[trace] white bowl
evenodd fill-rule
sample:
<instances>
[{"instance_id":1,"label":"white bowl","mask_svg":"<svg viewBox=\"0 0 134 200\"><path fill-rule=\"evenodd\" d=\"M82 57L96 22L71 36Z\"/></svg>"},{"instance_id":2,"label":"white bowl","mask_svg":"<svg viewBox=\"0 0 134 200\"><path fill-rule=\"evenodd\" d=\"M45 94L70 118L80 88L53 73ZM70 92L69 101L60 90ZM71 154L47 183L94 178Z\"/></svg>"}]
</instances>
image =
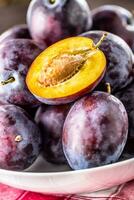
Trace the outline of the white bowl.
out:
<instances>
[{"instance_id":1,"label":"white bowl","mask_svg":"<svg viewBox=\"0 0 134 200\"><path fill-rule=\"evenodd\" d=\"M70 194L83 193L92 192L112 187L123 183L130 180L134 179L134 158L116 163L100 167L90 169L74 171L69 171L70 169L66 166L62 166L52 165L44 161L41 156L39 158L32 167L27 170L29 171L21 172L12 171L4 170L0 170L0 182L17 188L26 190L36 192L51 194Z\"/></svg>"}]
</instances>

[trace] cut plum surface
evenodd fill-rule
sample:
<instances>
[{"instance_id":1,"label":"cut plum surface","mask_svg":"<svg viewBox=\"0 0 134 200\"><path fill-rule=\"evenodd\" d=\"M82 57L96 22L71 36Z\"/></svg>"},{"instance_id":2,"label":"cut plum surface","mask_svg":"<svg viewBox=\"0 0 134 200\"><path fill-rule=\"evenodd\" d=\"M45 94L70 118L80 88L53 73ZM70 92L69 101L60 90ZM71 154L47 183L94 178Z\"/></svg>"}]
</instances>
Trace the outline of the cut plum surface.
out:
<instances>
[{"instance_id":1,"label":"cut plum surface","mask_svg":"<svg viewBox=\"0 0 134 200\"><path fill-rule=\"evenodd\" d=\"M102 78L104 74L106 65L106 60L103 52L98 49L91 39L83 37L73 37L61 41L56 43L48 48L36 58L28 72L27 78L26 79L27 85L30 91L41 101L45 103L51 104L55 104L68 103L78 98L84 94L92 90L98 83Z\"/></svg>"}]
</instances>

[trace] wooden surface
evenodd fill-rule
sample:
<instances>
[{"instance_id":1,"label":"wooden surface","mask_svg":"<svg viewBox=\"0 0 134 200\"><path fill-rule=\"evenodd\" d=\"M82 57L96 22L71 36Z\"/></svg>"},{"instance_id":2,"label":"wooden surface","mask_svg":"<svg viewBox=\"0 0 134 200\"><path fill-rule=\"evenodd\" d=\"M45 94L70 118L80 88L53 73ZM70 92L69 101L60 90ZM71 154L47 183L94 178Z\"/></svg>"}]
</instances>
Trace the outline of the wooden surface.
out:
<instances>
[{"instance_id":1,"label":"wooden surface","mask_svg":"<svg viewBox=\"0 0 134 200\"><path fill-rule=\"evenodd\" d=\"M2 32L13 25L23 23L25 23L26 20L25 19L27 8L30 1L31 0L27 0L25 4L21 5L19 3L15 5L6 6L0 7L0 33ZM100 5L107 4L115 4L123 6L129 9L130 10L134 10L134 0L86 0L89 2L92 9Z\"/></svg>"}]
</instances>

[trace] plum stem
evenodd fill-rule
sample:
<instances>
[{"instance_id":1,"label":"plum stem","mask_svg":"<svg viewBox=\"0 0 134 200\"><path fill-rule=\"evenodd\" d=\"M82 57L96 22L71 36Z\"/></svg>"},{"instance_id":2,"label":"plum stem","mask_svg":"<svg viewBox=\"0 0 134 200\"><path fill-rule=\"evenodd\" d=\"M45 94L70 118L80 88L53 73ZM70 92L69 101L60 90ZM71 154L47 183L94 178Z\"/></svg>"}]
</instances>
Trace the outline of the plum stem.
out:
<instances>
[{"instance_id":1,"label":"plum stem","mask_svg":"<svg viewBox=\"0 0 134 200\"><path fill-rule=\"evenodd\" d=\"M15 142L21 142L23 139L21 135L17 135L15 139Z\"/></svg>"},{"instance_id":2,"label":"plum stem","mask_svg":"<svg viewBox=\"0 0 134 200\"><path fill-rule=\"evenodd\" d=\"M50 4L54 4L56 1L57 0L49 0Z\"/></svg>"},{"instance_id":3,"label":"plum stem","mask_svg":"<svg viewBox=\"0 0 134 200\"><path fill-rule=\"evenodd\" d=\"M12 83L16 80L15 79L14 77L11 77L6 80L4 81L1 81L0 85L5 85L11 83Z\"/></svg>"},{"instance_id":4,"label":"plum stem","mask_svg":"<svg viewBox=\"0 0 134 200\"><path fill-rule=\"evenodd\" d=\"M97 44L95 44L96 49L99 48L102 43L106 37L107 37L108 33L104 33Z\"/></svg>"},{"instance_id":5,"label":"plum stem","mask_svg":"<svg viewBox=\"0 0 134 200\"><path fill-rule=\"evenodd\" d=\"M111 93L111 87L110 83L106 83L107 91L110 95Z\"/></svg>"}]
</instances>

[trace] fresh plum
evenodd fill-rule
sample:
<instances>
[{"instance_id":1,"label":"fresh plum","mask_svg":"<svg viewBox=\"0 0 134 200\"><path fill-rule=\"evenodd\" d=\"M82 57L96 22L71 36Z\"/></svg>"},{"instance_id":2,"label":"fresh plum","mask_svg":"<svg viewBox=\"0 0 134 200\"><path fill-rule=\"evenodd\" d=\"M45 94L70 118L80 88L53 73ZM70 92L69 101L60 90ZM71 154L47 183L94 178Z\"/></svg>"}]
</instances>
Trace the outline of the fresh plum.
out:
<instances>
[{"instance_id":1,"label":"fresh plum","mask_svg":"<svg viewBox=\"0 0 134 200\"><path fill-rule=\"evenodd\" d=\"M125 40L132 49L134 53L134 19L133 14L126 9L122 7L115 5L104 5L97 8L92 11L93 22L93 26L92 29L95 30L102 30L110 32L115 34L119 36Z\"/></svg>"},{"instance_id":2,"label":"fresh plum","mask_svg":"<svg viewBox=\"0 0 134 200\"><path fill-rule=\"evenodd\" d=\"M11 170L23 170L29 167L35 160L39 154L41 147L41 137L40 132L38 128L24 110L14 105L1 105L0 108L0 130L1 128L0 135L0 168Z\"/></svg>"},{"instance_id":3,"label":"fresh plum","mask_svg":"<svg viewBox=\"0 0 134 200\"><path fill-rule=\"evenodd\" d=\"M91 94L84 97L75 103L72 107L68 114L64 124L63 131L63 135L62 139L64 152L70 166L73 170L84 169L99 166L115 162L118 160L123 150L126 143L128 130L128 119L126 111L122 103L117 98L113 96L108 93L100 92L95 92Z\"/></svg>"},{"instance_id":4,"label":"fresh plum","mask_svg":"<svg viewBox=\"0 0 134 200\"><path fill-rule=\"evenodd\" d=\"M0 36L0 44L11 39L31 39L31 38L28 28L26 24L20 24L22 25L17 25L12 27L6 31L2 34Z\"/></svg>"},{"instance_id":5,"label":"fresh plum","mask_svg":"<svg viewBox=\"0 0 134 200\"><path fill-rule=\"evenodd\" d=\"M43 139L43 154L47 161L58 164L62 164L66 163L66 160L63 152L61 140L62 136L62 131L64 122L67 114L70 108L70 105L68 104L64 105L58 106L50 106L42 105L38 110L36 115L35 120L39 127L42 133Z\"/></svg>"},{"instance_id":6,"label":"fresh plum","mask_svg":"<svg viewBox=\"0 0 134 200\"><path fill-rule=\"evenodd\" d=\"M48 46L64 38L72 36L77 35L85 31L90 30L91 24L92 26L92 21L90 9L86 1L84 0L36 0L32 0L28 9L27 17L27 21L30 32L32 36L35 41L41 44L47 44Z\"/></svg>"},{"instance_id":7,"label":"fresh plum","mask_svg":"<svg viewBox=\"0 0 134 200\"><path fill-rule=\"evenodd\" d=\"M107 66L106 73L102 81L99 86L99 89L103 90L105 88L105 84L108 83L110 83L112 91L112 93L113 93L125 87L130 83L132 82L133 78L133 55L131 50L125 41L119 37L113 34L109 33L105 39L102 43L99 48L103 51L106 57L107 61ZM102 31L92 31L82 34L82 36L88 37L92 39L96 44L100 39L100 37L106 32Z\"/></svg>"},{"instance_id":8,"label":"fresh plum","mask_svg":"<svg viewBox=\"0 0 134 200\"><path fill-rule=\"evenodd\" d=\"M9 104L7 103L15 104L21 106L35 106L39 104L38 100L31 94L27 88L25 81L26 75L29 67L38 54L42 51L40 49L32 40L24 39L14 39L3 43L0 46L0 71L1 69L0 78L0 104Z\"/></svg>"},{"instance_id":9,"label":"fresh plum","mask_svg":"<svg viewBox=\"0 0 134 200\"><path fill-rule=\"evenodd\" d=\"M128 138L126 146L125 151L126 152L130 154L133 154L134 156L134 80L130 85L120 91L116 93L115 92L115 96L120 99L123 103L126 109L128 115L129 123L129 127Z\"/></svg>"}]
</instances>

